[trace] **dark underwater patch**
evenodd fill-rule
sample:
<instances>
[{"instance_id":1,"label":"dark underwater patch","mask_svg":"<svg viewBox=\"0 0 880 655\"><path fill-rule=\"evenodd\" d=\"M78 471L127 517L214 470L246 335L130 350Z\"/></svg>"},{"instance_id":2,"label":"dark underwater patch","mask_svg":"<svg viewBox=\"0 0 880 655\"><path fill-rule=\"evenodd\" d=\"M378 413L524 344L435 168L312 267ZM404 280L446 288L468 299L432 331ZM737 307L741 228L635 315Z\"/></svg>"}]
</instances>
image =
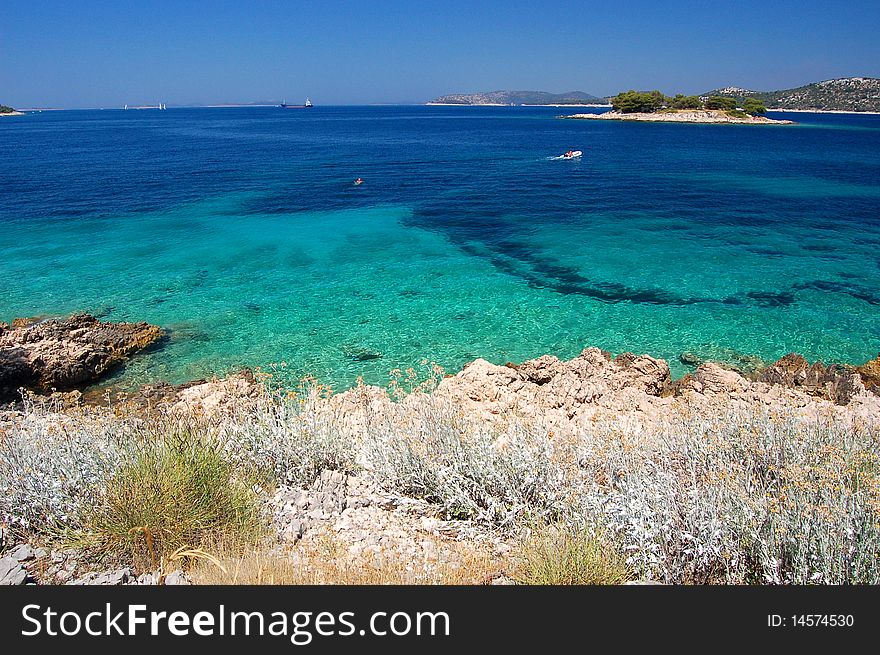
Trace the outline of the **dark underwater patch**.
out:
<instances>
[{"instance_id":1,"label":"dark underwater patch","mask_svg":"<svg viewBox=\"0 0 880 655\"><path fill-rule=\"evenodd\" d=\"M748 252L762 256L777 258L786 256L787 253L778 249L766 246L751 246L743 248Z\"/></svg>"},{"instance_id":2,"label":"dark underwater patch","mask_svg":"<svg viewBox=\"0 0 880 655\"><path fill-rule=\"evenodd\" d=\"M815 280L796 284L792 288L796 290L812 290L845 294L873 305L880 305L880 296L874 293L870 290L860 285L829 280Z\"/></svg>"},{"instance_id":3,"label":"dark underwater patch","mask_svg":"<svg viewBox=\"0 0 880 655\"><path fill-rule=\"evenodd\" d=\"M746 293L747 297L753 300L760 306L775 307L790 305L795 302L794 294L789 292L771 292L754 291Z\"/></svg>"}]
</instances>

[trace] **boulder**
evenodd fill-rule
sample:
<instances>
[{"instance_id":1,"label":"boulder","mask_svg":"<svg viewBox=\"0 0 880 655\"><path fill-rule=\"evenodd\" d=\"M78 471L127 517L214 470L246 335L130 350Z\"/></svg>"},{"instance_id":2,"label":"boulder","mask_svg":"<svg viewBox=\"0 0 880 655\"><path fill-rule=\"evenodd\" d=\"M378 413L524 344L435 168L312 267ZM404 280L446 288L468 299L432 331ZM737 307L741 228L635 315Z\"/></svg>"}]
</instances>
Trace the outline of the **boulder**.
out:
<instances>
[{"instance_id":1,"label":"boulder","mask_svg":"<svg viewBox=\"0 0 880 655\"><path fill-rule=\"evenodd\" d=\"M869 361L863 365L856 368L857 373L858 373L865 388L876 395L880 395L880 353L876 358Z\"/></svg>"},{"instance_id":2,"label":"boulder","mask_svg":"<svg viewBox=\"0 0 880 655\"><path fill-rule=\"evenodd\" d=\"M191 585L190 581L186 577L182 570L175 570L164 577L163 584L168 586Z\"/></svg>"},{"instance_id":3,"label":"boulder","mask_svg":"<svg viewBox=\"0 0 880 655\"><path fill-rule=\"evenodd\" d=\"M88 585L115 586L127 584L132 577L132 571L128 568L108 571L100 573L93 572L66 584L75 585Z\"/></svg>"},{"instance_id":4,"label":"boulder","mask_svg":"<svg viewBox=\"0 0 880 655\"><path fill-rule=\"evenodd\" d=\"M679 356L679 361L684 365L695 369L702 364L708 362L714 363L745 376L750 376L767 367L767 363L758 356L741 353L733 349L720 347L711 344L707 344L698 350L682 352Z\"/></svg>"},{"instance_id":5,"label":"boulder","mask_svg":"<svg viewBox=\"0 0 880 655\"><path fill-rule=\"evenodd\" d=\"M693 388L702 392L723 393L736 393L744 391L748 386L748 382L738 373L724 368L717 364L707 362L700 365L694 373L692 377L694 383Z\"/></svg>"},{"instance_id":6,"label":"boulder","mask_svg":"<svg viewBox=\"0 0 880 655\"><path fill-rule=\"evenodd\" d=\"M846 365L834 364L826 367L822 362L816 362L811 365L799 354L792 353L785 356L758 374L758 381L780 385L831 401L839 405L846 405L856 395L866 390L859 372L854 368Z\"/></svg>"},{"instance_id":7,"label":"boulder","mask_svg":"<svg viewBox=\"0 0 880 655\"><path fill-rule=\"evenodd\" d=\"M145 323L105 323L88 314L76 314L67 319L51 319L35 323L5 328L0 333L0 400L14 399L22 387L42 393L68 390L91 384L132 355L159 340L164 334L161 328Z\"/></svg>"},{"instance_id":8,"label":"boulder","mask_svg":"<svg viewBox=\"0 0 880 655\"><path fill-rule=\"evenodd\" d=\"M564 370L565 366L557 357L549 355L544 355L533 360L529 360L518 366L509 366L523 375L528 381L538 385L542 385L551 381L554 377Z\"/></svg>"},{"instance_id":9,"label":"boulder","mask_svg":"<svg viewBox=\"0 0 880 655\"><path fill-rule=\"evenodd\" d=\"M500 415L512 410L530 416L542 415L548 409L570 418L586 405L592 405L623 394L630 400L639 393L653 397L659 396L671 380L667 362L644 355L625 353L613 359L608 352L593 347L585 349L575 358L565 361L547 355L525 362L518 366L498 366L481 359L472 362L456 375L443 379L436 392L483 414Z\"/></svg>"},{"instance_id":10,"label":"boulder","mask_svg":"<svg viewBox=\"0 0 880 655\"><path fill-rule=\"evenodd\" d=\"M245 403L252 402L258 398L262 387L256 380L252 371L245 369L239 372L224 378L185 384L175 388L176 392L171 398L173 409L178 412L208 415L216 415L228 411L234 411Z\"/></svg>"},{"instance_id":11,"label":"boulder","mask_svg":"<svg viewBox=\"0 0 880 655\"><path fill-rule=\"evenodd\" d=\"M28 572L20 562L11 557L0 558L0 586L15 586L24 585L28 578Z\"/></svg>"},{"instance_id":12,"label":"boulder","mask_svg":"<svg viewBox=\"0 0 880 655\"><path fill-rule=\"evenodd\" d=\"M7 556L20 563L35 559L36 555L32 547L28 544L21 544L10 551Z\"/></svg>"}]
</instances>

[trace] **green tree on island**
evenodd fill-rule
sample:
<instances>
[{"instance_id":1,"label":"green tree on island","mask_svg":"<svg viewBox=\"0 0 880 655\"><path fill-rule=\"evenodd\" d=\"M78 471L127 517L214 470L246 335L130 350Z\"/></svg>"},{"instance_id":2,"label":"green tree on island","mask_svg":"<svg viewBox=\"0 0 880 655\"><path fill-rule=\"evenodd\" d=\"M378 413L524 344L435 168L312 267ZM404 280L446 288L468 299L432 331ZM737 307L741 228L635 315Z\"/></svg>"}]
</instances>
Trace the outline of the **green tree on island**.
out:
<instances>
[{"instance_id":1,"label":"green tree on island","mask_svg":"<svg viewBox=\"0 0 880 655\"><path fill-rule=\"evenodd\" d=\"M766 113L767 109L764 102L755 98L748 98L744 100L742 107L743 111L747 114L753 115L761 115Z\"/></svg>"},{"instance_id":2,"label":"green tree on island","mask_svg":"<svg viewBox=\"0 0 880 655\"><path fill-rule=\"evenodd\" d=\"M660 91L656 90L648 92L642 92L632 90L620 93L610 100L614 110L624 113L646 112L647 113L655 112L666 104L666 98Z\"/></svg>"},{"instance_id":3,"label":"green tree on island","mask_svg":"<svg viewBox=\"0 0 880 655\"><path fill-rule=\"evenodd\" d=\"M16 110L11 107L4 105L0 105L0 114L11 113L16 112L14 111Z\"/></svg>"},{"instance_id":4,"label":"green tree on island","mask_svg":"<svg viewBox=\"0 0 880 655\"><path fill-rule=\"evenodd\" d=\"M706 109L715 109L729 111L735 110L737 106L736 100L732 98L720 96L710 96L707 100L705 104Z\"/></svg>"},{"instance_id":5,"label":"green tree on island","mask_svg":"<svg viewBox=\"0 0 880 655\"><path fill-rule=\"evenodd\" d=\"M679 93L669 101L669 107L676 109L703 109L703 103L698 96L686 96Z\"/></svg>"}]
</instances>

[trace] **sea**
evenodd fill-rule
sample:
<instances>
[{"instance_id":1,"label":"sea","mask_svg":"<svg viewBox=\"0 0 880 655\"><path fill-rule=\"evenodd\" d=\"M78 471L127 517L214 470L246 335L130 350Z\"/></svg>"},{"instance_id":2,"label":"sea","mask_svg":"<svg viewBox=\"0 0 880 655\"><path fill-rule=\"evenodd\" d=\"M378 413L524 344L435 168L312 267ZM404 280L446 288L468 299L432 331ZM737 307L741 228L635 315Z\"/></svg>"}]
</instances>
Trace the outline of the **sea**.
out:
<instances>
[{"instance_id":1,"label":"sea","mask_svg":"<svg viewBox=\"0 0 880 655\"><path fill-rule=\"evenodd\" d=\"M161 381L177 383L250 367L270 373L287 386L308 376L339 390L364 381L383 386L400 374L418 378L436 364L452 374L476 357L500 364L551 354L570 359L588 346L665 358L679 377L698 359L771 361L791 351L822 362L862 363L880 352L880 115L770 113L797 121L793 126L661 124L560 120L574 108L409 106L317 107L309 109L261 107L48 111L0 119L0 320L88 312L108 321L146 321L167 329L168 339L116 372L110 382L123 388ZM569 149L584 151L577 160L555 158Z\"/></svg>"}]
</instances>

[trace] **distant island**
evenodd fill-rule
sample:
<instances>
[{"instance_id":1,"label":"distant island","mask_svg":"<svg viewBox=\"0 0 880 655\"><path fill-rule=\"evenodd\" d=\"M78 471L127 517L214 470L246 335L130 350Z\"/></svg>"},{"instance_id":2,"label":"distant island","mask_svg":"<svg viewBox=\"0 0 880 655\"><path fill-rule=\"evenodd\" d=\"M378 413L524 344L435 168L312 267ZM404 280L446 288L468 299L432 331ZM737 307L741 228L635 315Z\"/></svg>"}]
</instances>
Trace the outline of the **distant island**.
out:
<instances>
[{"instance_id":1,"label":"distant island","mask_svg":"<svg viewBox=\"0 0 880 655\"><path fill-rule=\"evenodd\" d=\"M748 99L753 99L763 102L768 108L784 110L811 111L880 112L880 78L858 77L850 77L821 81L791 89L775 91L757 91L734 87L729 87L713 90L704 95L730 97L741 103Z\"/></svg>"},{"instance_id":2,"label":"distant island","mask_svg":"<svg viewBox=\"0 0 880 655\"><path fill-rule=\"evenodd\" d=\"M772 91L758 91L735 87L725 87L706 92L697 97L705 98L717 96L731 98L740 106L748 99L760 100L769 110L863 112L880 112L880 78L860 77L850 77L821 81L791 89ZM427 103L431 105L493 106L500 105L540 105L561 106L565 105L606 106L612 101L607 97L601 97L578 91L557 94L539 91L493 91L487 92L450 94L441 96Z\"/></svg>"},{"instance_id":3,"label":"distant island","mask_svg":"<svg viewBox=\"0 0 880 655\"><path fill-rule=\"evenodd\" d=\"M557 94L539 91L494 91L464 94L453 94L441 96L427 103L429 105L476 105L480 106L541 105L578 105L589 106L594 105L607 106L609 99L599 97L580 91L574 91Z\"/></svg>"},{"instance_id":4,"label":"distant island","mask_svg":"<svg viewBox=\"0 0 880 655\"><path fill-rule=\"evenodd\" d=\"M18 116L23 115L22 112L17 112L14 108L4 105L0 105L0 116Z\"/></svg>"},{"instance_id":5,"label":"distant island","mask_svg":"<svg viewBox=\"0 0 880 655\"><path fill-rule=\"evenodd\" d=\"M666 96L658 90L650 91L640 91L630 90L620 93L611 99L612 111L603 113L577 114L559 117L572 119L615 120L662 122L727 124L774 124L778 125L793 124L793 121L769 119L762 115L768 110L763 102L754 98L747 98L739 105L735 99L718 95L702 96L686 96L680 93L673 97Z\"/></svg>"}]
</instances>

